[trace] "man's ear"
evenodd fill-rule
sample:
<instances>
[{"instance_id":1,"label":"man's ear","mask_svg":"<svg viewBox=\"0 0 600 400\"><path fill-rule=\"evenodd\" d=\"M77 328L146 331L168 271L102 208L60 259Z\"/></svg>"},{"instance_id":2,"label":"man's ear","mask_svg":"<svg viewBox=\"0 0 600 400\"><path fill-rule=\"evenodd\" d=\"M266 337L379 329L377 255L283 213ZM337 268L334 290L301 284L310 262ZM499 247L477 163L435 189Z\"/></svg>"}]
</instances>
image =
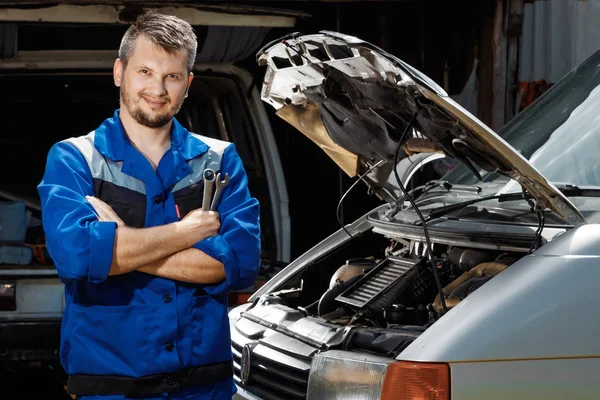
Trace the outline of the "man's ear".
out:
<instances>
[{"instance_id":1,"label":"man's ear","mask_svg":"<svg viewBox=\"0 0 600 400\"><path fill-rule=\"evenodd\" d=\"M191 72L190 71L188 79L187 89L188 91L190 87L194 77L194 74Z\"/></svg>"},{"instance_id":2,"label":"man's ear","mask_svg":"<svg viewBox=\"0 0 600 400\"><path fill-rule=\"evenodd\" d=\"M188 81L186 91L184 97L184 99L188 97L188 95L189 89L193 80L194 76L192 72L190 72L188 79Z\"/></svg>"},{"instance_id":3,"label":"man's ear","mask_svg":"<svg viewBox=\"0 0 600 400\"><path fill-rule=\"evenodd\" d=\"M124 66L121 60L117 58L115 61L113 68L113 77L115 86L120 87L122 80L122 78Z\"/></svg>"}]
</instances>

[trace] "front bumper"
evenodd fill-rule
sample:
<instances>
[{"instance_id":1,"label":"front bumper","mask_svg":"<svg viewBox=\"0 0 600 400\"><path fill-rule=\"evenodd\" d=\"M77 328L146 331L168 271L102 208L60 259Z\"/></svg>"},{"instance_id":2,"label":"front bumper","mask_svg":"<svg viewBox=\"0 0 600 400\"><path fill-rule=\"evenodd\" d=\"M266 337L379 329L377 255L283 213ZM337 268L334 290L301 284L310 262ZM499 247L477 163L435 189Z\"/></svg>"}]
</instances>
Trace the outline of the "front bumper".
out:
<instances>
[{"instance_id":1,"label":"front bumper","mask_svg":"<svg viewBox=\"0 0 600 400\"><path fill-rule=\"evenodd\" d=\"M251 393L237 385L236 384L237 392L233 397L232 400L263 400L263 399Z\"/></svg>"},{"instance_id":2,"label":"front bumper","mask_svg":"<svg viewBox=\"0 0 600 400\"><path fill-rule=\"evenodd\" d=\"M51 320L19 321L12 321L0 320L0 361L12 361L57 360L59 357L61 322L60 318Z\"/></svg>"}]
</instances>

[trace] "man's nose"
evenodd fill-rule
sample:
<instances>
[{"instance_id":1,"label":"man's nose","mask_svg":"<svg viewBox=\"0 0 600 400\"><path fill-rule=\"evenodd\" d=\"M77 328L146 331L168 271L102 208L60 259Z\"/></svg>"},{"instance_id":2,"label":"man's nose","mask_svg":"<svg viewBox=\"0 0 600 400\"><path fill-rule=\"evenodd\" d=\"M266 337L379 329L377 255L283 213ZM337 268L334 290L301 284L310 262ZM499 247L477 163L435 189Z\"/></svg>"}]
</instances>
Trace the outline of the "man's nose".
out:
<instances>
[{"instance_id":1,"label":"man's nose","mask_svg":"<svg viewBox=\"0 0 600 400\"><path fill-rule=\"evenodd\" d=\"M151 83L149 89L150 94L157 97L166 95L167 94L166 85L165 79L160 78L162 77L155 76L151 81Z\"/></svg>"}]
</instances>

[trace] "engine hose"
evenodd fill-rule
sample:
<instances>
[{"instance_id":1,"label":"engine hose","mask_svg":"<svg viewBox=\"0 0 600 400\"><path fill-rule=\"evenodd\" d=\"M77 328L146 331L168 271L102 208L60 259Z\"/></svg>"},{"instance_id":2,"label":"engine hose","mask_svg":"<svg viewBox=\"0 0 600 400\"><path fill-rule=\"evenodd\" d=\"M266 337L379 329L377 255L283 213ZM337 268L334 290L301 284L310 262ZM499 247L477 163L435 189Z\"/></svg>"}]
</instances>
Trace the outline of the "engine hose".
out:
<instances>
[{"instance_id":1,"label":"engine hose","mask_svg":"<svg viewBox=\"0 0 600 400\"><path fill-rule=\"evenodd\" d=\"M344 281L338 282L330 289L325 292L321 297L319 301L317 311L319 316L327 314L336 310L340 306L335 300L336 297L365 275L363 274L359 274Z\"/></svg>"}]
</instances>

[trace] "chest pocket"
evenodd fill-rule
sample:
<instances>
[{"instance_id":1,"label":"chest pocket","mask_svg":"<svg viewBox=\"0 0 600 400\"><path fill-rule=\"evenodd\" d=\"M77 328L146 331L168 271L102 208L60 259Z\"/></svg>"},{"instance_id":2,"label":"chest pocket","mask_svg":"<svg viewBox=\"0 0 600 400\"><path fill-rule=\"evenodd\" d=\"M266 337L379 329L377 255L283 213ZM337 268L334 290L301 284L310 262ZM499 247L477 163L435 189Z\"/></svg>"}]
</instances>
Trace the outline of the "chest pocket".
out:
<instances>
[{"instance_id":1,"label":"chest pocket","mask_svg":"<svg viewBox=\"0 0 600 400\"><path fill-rule=\"evenodd\" d=\"M96 196L113 208L117 215L123 220L126 225L137 228L141 228L145 227L146 213L146 195L142 193L107 182L107 181L98 180L94 182Z\"/></svg>"},{"instance_id":2,"label":"chest pocket","mask_svg":"<svg viewBox=\"0 0 600 400\"><path fill-rule=\"evenodd\" d=\"M182 218L186 215L191 211L195 209L200 209L202 206L204 185L203 181L200 181L177 191L173 192L173 196L175 203L178 207ZM214 187L213 190L214 193Z\"/></svg>"}]
</instances>

